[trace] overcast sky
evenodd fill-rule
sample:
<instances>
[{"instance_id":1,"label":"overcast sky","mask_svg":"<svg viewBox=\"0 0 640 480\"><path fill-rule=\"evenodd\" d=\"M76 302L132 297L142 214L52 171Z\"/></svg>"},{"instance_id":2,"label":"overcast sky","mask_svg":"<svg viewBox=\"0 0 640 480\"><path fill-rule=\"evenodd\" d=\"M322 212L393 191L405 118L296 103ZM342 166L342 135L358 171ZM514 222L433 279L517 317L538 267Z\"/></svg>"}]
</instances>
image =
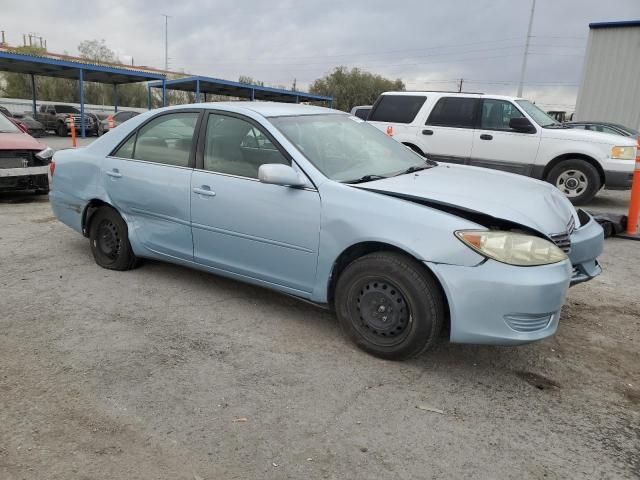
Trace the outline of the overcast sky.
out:
<instances>
[{"instance_id":1,"label":"overcast sky","mask_svg":"<svg viewBox=\"0 0 640 480\"><path fill-rule=\"evenodd\" d=\"M295 77L300 90L338 65L354 66L392 78L401 78L409 89L454 89L463 77L465 90L515 95L532 0L348 0L286 0L148 1L88 1L42 2L0 0L0 29L6 32L7 41L13 45L22 44L22 33L34 32L47 39L49 51L77 54L77 44L84 39L103 39L124 60L133 57L136 65L164 67L164 14L169 15L169 69L234 80L241 74L251 76L268 84L290 87ZM524 96L548 107L572 110L580 79L589 22L640 19L640 0L537 0Z\"/></svg>"}]
</instances>

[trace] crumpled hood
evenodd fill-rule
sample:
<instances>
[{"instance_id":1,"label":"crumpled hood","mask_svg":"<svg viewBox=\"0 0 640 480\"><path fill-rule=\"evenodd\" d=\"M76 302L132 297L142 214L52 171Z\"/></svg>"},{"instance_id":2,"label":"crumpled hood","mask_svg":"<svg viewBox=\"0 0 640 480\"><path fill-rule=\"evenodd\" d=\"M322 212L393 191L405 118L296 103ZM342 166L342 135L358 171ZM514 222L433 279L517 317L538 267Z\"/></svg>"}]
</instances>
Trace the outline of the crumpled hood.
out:
<instances>
[{"instance_id":1,"label":"crumpled hood","mask_svg":"<svg viewBox=\"0 0 640 480\"><path fill-rule=\"evenodd\" d=\"M40 151L46 148L46 146L42 144L29 135L21 131L14 133L0 133L0 150L31 150Z\"/></svg>"},{"instance_id":2,"label":"crumpled hood","mask_svg":"<svg viewBox=\"0 0 640 480\"><path fill-rule=\"evenodd\" d=\"M397 176L356 185L367 190L392 193L395 197L404 195L458 207L522 225L546 235L565 232L572 216L578 226L579 222L575 209L562 193L550 184L519 175L483 168L451 164L440 164L436 167L414 173Z\"/></svg>"}]
</instances>

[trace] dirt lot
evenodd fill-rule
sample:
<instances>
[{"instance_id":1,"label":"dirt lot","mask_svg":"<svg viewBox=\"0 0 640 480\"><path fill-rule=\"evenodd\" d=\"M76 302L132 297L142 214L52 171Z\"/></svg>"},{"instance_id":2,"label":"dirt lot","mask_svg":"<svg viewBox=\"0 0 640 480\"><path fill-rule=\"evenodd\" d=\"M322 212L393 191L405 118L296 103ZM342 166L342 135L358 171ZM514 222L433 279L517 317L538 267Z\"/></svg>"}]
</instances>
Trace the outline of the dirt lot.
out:
<instances>
[{"instance_id":1,"label":"dirt lot","mask_svg":"<svg viewBox=\"0 0 640 480\"><path fill-rule=\"evenodd\" d=\"M92 260L87 240L55 221L45 197L0 197L0 479L244 479L317 478L340 479L481 478L638 478L640 474L640 281L640 242L608 239L602 261L606 273L596 280L572 289L556 337L518 348L478 347L440 343L436 349L411 362L395 363L378 360L356 350L340 333L333 315L276 293L175 266L152 262L126 274L99 269ZM619 195L600 200L623 209Z\"/></svg>"}]
</instances>

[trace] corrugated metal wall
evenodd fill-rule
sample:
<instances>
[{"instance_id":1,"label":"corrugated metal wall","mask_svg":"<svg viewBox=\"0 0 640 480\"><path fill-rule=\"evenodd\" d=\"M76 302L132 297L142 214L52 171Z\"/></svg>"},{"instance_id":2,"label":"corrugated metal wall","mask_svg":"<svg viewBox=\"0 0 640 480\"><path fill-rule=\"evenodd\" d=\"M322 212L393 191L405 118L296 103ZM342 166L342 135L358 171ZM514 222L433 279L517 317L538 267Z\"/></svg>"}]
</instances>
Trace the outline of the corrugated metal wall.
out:
<instances>
[{"instance_id":1,"label":"corrugated metal wall","mask_svg":"<svg viewBox=\"0 0 640 480\"><path fill-rule=\"evenodd\" d=\"M615 122L640 130L640 26L590 29L582 79L576 105L575 120L591 120Z\"/></svg>"}]
</instances>

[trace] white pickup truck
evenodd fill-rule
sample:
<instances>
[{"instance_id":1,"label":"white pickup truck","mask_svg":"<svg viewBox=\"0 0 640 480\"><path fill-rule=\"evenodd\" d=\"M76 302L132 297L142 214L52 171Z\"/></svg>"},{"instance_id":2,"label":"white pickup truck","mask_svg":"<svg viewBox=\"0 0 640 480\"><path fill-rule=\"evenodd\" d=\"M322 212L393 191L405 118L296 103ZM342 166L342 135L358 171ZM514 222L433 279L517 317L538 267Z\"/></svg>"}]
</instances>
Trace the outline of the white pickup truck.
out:
<instances>
[{"instance_id":1,"label":"white pickup truck","mask_svg":"<svg viewBox=\"0 0 640 480\"><path fill-rule=\"evenodd\" d=\"M441 92L385 92L378 98L368 118L370 123L422 155L437 161L457 163L497 169L545 180L555 185L575 204L588 203L603 186L609 189L628 189L631 185L637 149L637 140L611 134L566 128L527 100L508 96Z\"/></svg>"}]
</instances>

